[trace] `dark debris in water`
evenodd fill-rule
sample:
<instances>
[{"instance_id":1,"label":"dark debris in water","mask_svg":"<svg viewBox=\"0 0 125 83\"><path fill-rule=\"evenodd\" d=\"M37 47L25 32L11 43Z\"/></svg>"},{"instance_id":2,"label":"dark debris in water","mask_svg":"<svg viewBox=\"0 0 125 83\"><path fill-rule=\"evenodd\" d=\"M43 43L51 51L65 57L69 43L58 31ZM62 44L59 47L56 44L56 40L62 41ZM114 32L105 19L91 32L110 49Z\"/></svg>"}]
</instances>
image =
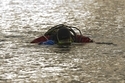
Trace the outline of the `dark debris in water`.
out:
<instances>
[{"instance_id":1,"label":"dark debris in water","mask_svg":"<svg viewBox=\"0 0 125 83\"><path fill-rule=\"evenodd\" d=\"M70 81L72 82L67 82L70 83L82 83L82 82L75 80Z\"/></svg>"},{"instance_id":2,"label":"dark debris in water","mask_svg":"<svg viewBox=\"0 0 125 83\"><path fill-rule=\"evenodd\" d=\"M111 45L117 46L118 45L110 42L95 42L96 44L100 44Z\"/></svg>"},{"instance_id":3,"label":"dark debris in water","mask_svg":"<svg viewBox=\"0 0 125 83\"><path fill-rule=\"evenodd\" d=\"M1 39L0 42L7 41L5 39Z\"/></svg>"},{"instance_id":4,"label":"dark debris in water","mask_svg":"<svg viewBox=\"0 0 125 83\"><path fill-rule=\"evenodd\" d=\"M19 38L24 36L18 35L14 35L16 36L11 35L9 36L3 36L6 38Z\"/></svg>"}]
</instances>

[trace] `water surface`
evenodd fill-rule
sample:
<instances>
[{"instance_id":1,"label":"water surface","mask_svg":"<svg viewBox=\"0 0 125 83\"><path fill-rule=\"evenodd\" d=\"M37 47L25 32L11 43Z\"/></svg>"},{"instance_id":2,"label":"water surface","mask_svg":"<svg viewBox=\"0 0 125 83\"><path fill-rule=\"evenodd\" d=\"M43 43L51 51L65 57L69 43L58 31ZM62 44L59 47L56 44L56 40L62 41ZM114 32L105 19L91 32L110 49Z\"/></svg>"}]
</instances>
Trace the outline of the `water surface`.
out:
<instances>
[{"instance_id":1,"label":"water surface","mask_svg":"<svg viewBox=\"0 0 125 83\"><path fill-rule=\"evenodd\" d=\"M125 39L125 0L111 0L110 1L106 0L67 0L69 1L61 0L27 0L29 1L21 0L0 0L0 20L1 18L0 25L0 83L124 83L125 81ZM40 46L36 44L31 44L30 41L42 35L50 28L58 24L63 24L74 26L78 28L82 31L83 35L87 36L97 42L104 42L117 44L118 45L97 44L93 43L85 44L73 44L70 49L64 50L66 49L60 49L53 46Z\"/></svg>"}]
</instances>

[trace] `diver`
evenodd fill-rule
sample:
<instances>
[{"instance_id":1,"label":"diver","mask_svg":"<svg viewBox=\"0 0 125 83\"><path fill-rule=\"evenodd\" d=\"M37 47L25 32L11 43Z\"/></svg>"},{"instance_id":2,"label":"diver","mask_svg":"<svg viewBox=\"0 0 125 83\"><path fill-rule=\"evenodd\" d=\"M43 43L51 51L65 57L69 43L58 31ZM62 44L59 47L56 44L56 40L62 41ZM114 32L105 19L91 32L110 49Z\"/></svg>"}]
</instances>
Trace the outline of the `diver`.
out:
<instances>
[{"instance_id":1,"label":"diver","mask_svg":"<svg viewBox=\"0 0 125 83\"><path fill-rule=\"evenodd\" d=\"M33 43L38 43L40 45L55 45L53 44L62 45L71 45L73 42L78 43L90 43L94 41L88 37L82 35L81 31L77 28L75 27L69 26L62 24L58 24L60 25L57 25L48 30L43 36L37 38L30 42ZM75 29L78 30L79 34L75 31Z\"/></svg>"}]
</instances>

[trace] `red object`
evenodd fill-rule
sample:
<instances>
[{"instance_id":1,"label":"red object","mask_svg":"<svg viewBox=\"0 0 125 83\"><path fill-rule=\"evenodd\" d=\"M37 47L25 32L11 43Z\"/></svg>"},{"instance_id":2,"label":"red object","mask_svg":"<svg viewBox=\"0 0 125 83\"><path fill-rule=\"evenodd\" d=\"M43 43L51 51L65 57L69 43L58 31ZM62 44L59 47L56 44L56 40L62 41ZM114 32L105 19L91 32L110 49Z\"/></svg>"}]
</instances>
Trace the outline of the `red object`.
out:
<instances>
[{"instance_id":1,"label":"red object","mask_svg":"<svg viewBox=\"0 0 125 83\"><path fill-rule=\"evenodd\" d=\"M33 43L37 43L44 42L50 39L50 36L42 36L38 38L37 38L30 42Z\"/></svg>"},{"instance_id":2,"label":"red object","mask_svg":"<svg viewBox=\"0 0 125 83\"><path fill-rule=\"evenodd\" d=\"M92 40L88 37L83 36L81 35L77 35L76 37L76 41L74 42L79 43L90 43L94 41ZM37 43L44 42L48 40L50 40L50 36L42 36L38 38L37 38L30 42L33 43Z\"/></svg>"},{"instance_id":3,"label":"red object","mask_svg":"<svg viewBox=\"0 0 125 83\"><path fill-rule=\"evenodd\" d=\"M76 38L76 42L81 43L90 43L94 41L92 40L88 37L83 36L81 35L77 35Z\"/></svg>"}]
</instances>

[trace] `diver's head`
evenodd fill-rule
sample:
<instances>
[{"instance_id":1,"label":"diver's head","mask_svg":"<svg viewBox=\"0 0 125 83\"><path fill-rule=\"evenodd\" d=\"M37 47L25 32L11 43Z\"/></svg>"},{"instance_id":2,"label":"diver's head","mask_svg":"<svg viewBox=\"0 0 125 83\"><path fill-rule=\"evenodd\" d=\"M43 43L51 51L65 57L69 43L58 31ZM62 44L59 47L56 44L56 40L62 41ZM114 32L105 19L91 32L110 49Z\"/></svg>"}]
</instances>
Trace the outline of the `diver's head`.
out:
<instances>
[{"instance_id":1,"label":"diver's head","mask_svg":"<svg viewBox=\"0 0 125 83\"><path fill-rule=\"evenodd\" d=\"M59 29L57 33L57 42L58 40L57 44L60 45L71 45L72 40L71 39L71 35L69 29L68 29L64 27L63 27Z\"/></svg>"}]
</instances>

